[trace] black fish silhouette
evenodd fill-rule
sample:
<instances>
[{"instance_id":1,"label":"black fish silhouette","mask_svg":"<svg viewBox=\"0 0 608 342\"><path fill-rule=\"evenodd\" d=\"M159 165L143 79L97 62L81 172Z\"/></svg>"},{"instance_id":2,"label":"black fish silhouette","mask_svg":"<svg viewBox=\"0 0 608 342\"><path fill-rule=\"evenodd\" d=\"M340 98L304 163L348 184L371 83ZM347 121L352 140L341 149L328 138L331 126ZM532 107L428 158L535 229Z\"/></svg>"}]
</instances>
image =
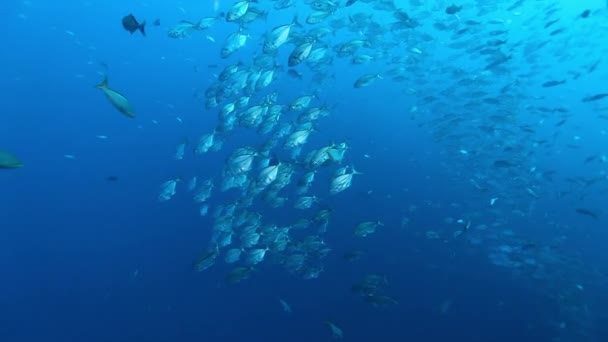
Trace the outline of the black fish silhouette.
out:
<instances>
[{"instance_id":1,"label":"black fish silhouette","mask_svg":"<svg viewBox=\"0 0 608 342\"><path fill-rule=\"evenodd\" d=\"M462 10L462 6L458 6L454 4L453 4L445 9L446 14L448 14L452 15L457 13L461 11Z\"/></svg>"},{"instance_id":2,"label":"black fish silhouette","mask_svg":"<svg viewBox=\"0 0 608 342\"><path fill-rule=\"evenodd\" d=\"M138 30L145 36L146 35L145 30L145 21L140 24L132 14L130 14L122 18L122 24L125 30L129 31L131 34Z\"/></svg>"}]
</instances>

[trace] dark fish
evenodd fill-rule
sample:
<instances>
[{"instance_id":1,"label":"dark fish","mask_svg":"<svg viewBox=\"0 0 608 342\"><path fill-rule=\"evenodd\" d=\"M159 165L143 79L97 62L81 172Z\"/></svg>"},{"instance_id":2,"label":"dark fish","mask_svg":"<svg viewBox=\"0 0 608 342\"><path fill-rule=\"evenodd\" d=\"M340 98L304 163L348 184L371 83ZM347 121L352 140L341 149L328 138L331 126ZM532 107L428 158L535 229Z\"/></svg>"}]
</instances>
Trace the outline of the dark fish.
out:
<instances>
[{"instance_id":1,"label":"dark fish","mask_svg":"<svg viewBox=\"0 0 608 342\"><path fill-rule=\"evenodd\" d=\"M366 301L375 307L387 307L391 305L395 305L399 303L394 299L388 296L372 294L373 295L366 296L365 299Z\"/></svg>"},{"instance_id":2,"label":"dark fish","mask_svg":"<svg viewBox=\"0 0 608 342\"><path fill-rule=\"evenodd\" d=\"M346 4L344 5L347 7L348 7L354 4L357 0L347 0Z\"/></svg>"},{"instance_id":3,"label":"dark fish","mask_svg":"<svg viewBox=\"0 0 608 342\"><path fill-rule=\"evenodd\" d=\"M521 126L519 127L522 131L530 133L536 133L536 131L528 126L526 124L525 126Z\"/></svg>"},{"instance_id":4,"label":"dark fish","mask_svg":"<svg viewBox=\"0 0 608 342\"><path fill-rule=\"evenodd\" d=\"M491 63L487 65L484 69L486 70L490 70L499 66L505 63L511 59L513 57L511 56L504 56L497 58Z\"/></svg>"},{"instance_id":5,"label":"dark fish","mask_svg":"<svg viewBox=\"0 0 608 342\"><path fill-rule=\"evenodd\" d=\"M588 10L585 10L585 11L581 13L580 17L583 18L587 18L590 14L590 10L586 9Z\"/></svg>"},{"instance_id":6,"label":"dark fish","mask_svg":"<svg viewBox=\"0 0 608 342\"><path fill-rule=\"evenodd\" d=\"M460 235L466 232L470 229L471 225L471 221L467 221L463 226L462 229L459 234Z\"/></svg>"},{"instance_id":7,"label":"dark fish","mask_svg":"<svg viewBox=\"0 0 608 342\"><path fill-rule=\"evenodd\" d=\"M491 36L495 36L502 35L508 33L508 31L506 30L492 30L494 31L490 31L489 34Z\"/></svg>"},{"instance_id":8,"label":"dark fish","mask_svg":"<svg viewBox=\"0 0 608 342\"><path fill-rule=\"evenodd\" d=\"M109 176L105 178L107 179L105 180L110 181L117 181L120 179L116 176Z\"/></svg>"},{"instance_id":9,"label":"dark fish","mask_svg":"<svg viewBox=\"0 0 608 342\"><path fill-rule=\"evenodd\" d=\"M519 7L523 4L524 1L523 0L519 0L516 2L507 9L507 11L512 11Z\"/></svg>"},{"instance_id":10,"label":"dark fish","mask_svg":"<svg viewBox=\"0 0 608 342\"><path fill-rule=\"evenodd\" d=\"M145 30L145 21L140 24L132 14L130 14L122 18L122 24L125 30L129 31L131 34L139 30L144 36L146 35Z\"/></svg>"},{"instance_id":11,"label":"dark fish","mask_svg":"<svg viewBox=\"0 0 608 342\"><path fill-rule=\"evenodd\" d=\"M584 160L585 165L586 164L587 164L595 160L597 157L596 155L593 155L588 157Z\"/></svg>"},{"instance_id":12,"label":"dark fish","mask_svg":"<svg viewBox=\"0 0 608 342\"><path fill-rule=\"evenodd\" d=\"M506 160L497 160L493 162L494 167L503 168L507 168L516 166L516 165Z\"/></svg>"},{"instance_id":13,"label":"dark fish","mask_svg":"<svg viewBox=\"0 0 608 342\"><path fill-rule=\"evenodd\" d=\"M589 72L587 73L590 73L596 70L597 67L601 61L602 60L598 60L596 61L588 67L587 71Z\"/></svg>"},{"instance_id":14,"label":"dark fish","mask_svg":"<svg viewBox=\"0 0 608 342\"><path fill-rule=\"evenodd\" d=\"M506 44L507 42L506 40L498 39L491 39L493 40L489 40L487 43L488 46L498 46Z\"/></svg>"},{"instance_id":15,"label":"dark fish","mask_svg":"<svg viewBox=\"0 0 608 342\"><path fill-rule=\"evenodd\" d=\"M590 210L582 208L577 208L575 209L576 213L594 218L594 219L598 219L599 217L600 216L596 213Z\"/></svg>"},{"instance_id":16,"label":"dark fish","mask_svg":"<svg viewBox=\"0 0 608 342\"><path fill-rule=\"evenodd\" d=\"M356 250L354 251L350 251L343 254L343 258L348 261L351 262L355 261L359 259L363 256L364 253L361 251Z\"/></svg>"},{"instance_id":17,"label":"dark fish","mask_svg":"<svg viewBox=\"0 0 608 342\"><path fill-rule=\"evenodd\" d=\"M412 20L411 19L407 13L408 12L406 12L402 10L399 10L395 12L394 11L393 15L397 20L406 22L410 20Z\"/></svg>"},{"instance_id":18,"label":"dark fish","mask_svg":"<svg viewBox=\"0 0 608 342\"><path fill-rule=\"evenodd\" d=\"M552 81L548 81L542 84L543 87L552 87L560 85L565 83L567 81L565 80L557 81L553 80Z\"/></svg>"},{"instance_id":19,"label":"dark fish","mask_svg":"<svg viewBox=\"0 0 608 342\"><path fill-rule=\"evenodd\" d=\"M248 279L250 275L253 270L253 267L249 266L250 267L238 267L226 274L225 279L227 283L233 284L237 283L243 280Z\"/></svg>"},{"instance_id":20,"label":"dark fish","mask_svg":"<svg viewBox=\"0 0 608 342\"><path fill-rule=\"evenodd\" d=\"M591 102L595 101L608 97L608 93L601 93L599 94L598 94L590 96L583 98L582 102Z\"/></svg>"},{"instance_id":21,"label":"dark fish","mask_svg":"<svg viewBox=\"0 0 608 342\"><path fill-rule=\"evenodd\" d=\"M465 28L462 29L456 32L455 35L460 35L467 32L469 29L465 27Z\"/></svg>"},{"instance_id":22,"label":"dark fish","mask_svg":"<svg viewBox=\"0 0 608 342\"><path fill-rule=\"evenodd\" d=\"M565 29L564 28L561 28L557 29L551 32L550 35L551 36L553 36L561 33L564 32Z\"/></svg>"},{"instance_id":23,"label":"dark fish","mask_svg":"<svg viewBox=\"0 0 608 342\"><path fill-rule=\"evenodd\" d=\"M537 247L537 244L533 242L529 242L522 245L521 248L523 250L533 249Z\"/></svg>"},{"instance_id":24,"label":"dark fish","mask_svg":"<svg viewBox=\"0 0 608 342\"><path fill-rule=\"evenodd\" d=\"M304 78L303 77L303 75L297 71L293 69L289 69L288 71L288 75L293 78L300 79Z\"/></svg>"},{"instance_id":25,"label":"dark fish","mask_svg":"<svg viewBox=\"0 0 608 342\"><path fill-rule=\"evenodd\" d=\"M160 19L156 19L153 23L154 26L160 26Z\"/></svg>"},{"instance_id":26,"label":"dark fish","mask_svg":"<svg viewBox=\"0 0 608 342\"><path fill-rule=\"evenodd\" d=\"M462 6L458 6L453 4L445 9L445 13L450 15L455 14L461 11L462 10Z\"/></svg>"},{"instance_id":27,"label":"dark fish","mask_svg":"<svg viewBox=\"0 0 608 342\"><path fill-rule=\"evenodd\" d=\"M559 21L559 19L555 19L555 20L550 21L546 23L544 27L545 29L548 28L553 25Z\"/></svg>"}]
</instances>

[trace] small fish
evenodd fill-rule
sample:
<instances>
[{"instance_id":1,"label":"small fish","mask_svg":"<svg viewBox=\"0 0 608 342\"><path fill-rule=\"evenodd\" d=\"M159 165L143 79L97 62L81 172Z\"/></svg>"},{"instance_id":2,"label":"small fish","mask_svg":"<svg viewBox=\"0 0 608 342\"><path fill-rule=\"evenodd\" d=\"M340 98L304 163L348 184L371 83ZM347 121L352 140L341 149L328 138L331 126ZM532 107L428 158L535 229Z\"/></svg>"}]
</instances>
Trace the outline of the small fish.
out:
<instances>
[{"instance_id":1,"label":"small fish","mask_svg":"<svg viewBox=\"0 0 608 342\"><path fill-rule=\"evenodd\" d=\"M343 258L347 261L352 262L358 260L362 257L364 253L362 251L354 250L355 251L350 251L343 254Z\"/></svg>"},{"instance_id":2,"label":"small fish","mask_svg":"<svg viewBox=\"0 0 608 342\"><path fill-rule=\"evenodd\" d=\"M329 321L328 321L323 322L327 325L330 330L331 333L333 338L336 339L342 339L343 337L343 333L342 329L335 325L333 322Z\"/></svg>"},{"instance_id":3,"label":"small fish","mask_svg":"<svg viewBox=\"0 0 608 342\"><path fill-rule=\"evenodd\" d=\"M496 160L493 164L494 167L501 168L508 168L516 166L517 165L510 162L511 161L503 160Z\"/></svg>"},{"instance_id":4,"label":"small fish","mask_svg":"<svg viewBox=\"0 0 608 342\"><path fill-rule=\"evenodd\" d=\"M254 267L250 266L248 267L238 267L226 274L225 278L226 282L230 283L231 284L235 284L239 282L248 278L252 272Z\"/></svg>"},{"instance_id":5,"label":"small fish","mask_svg":"<svg viewBox=\"0 0 608 342\"><path fill-rule=\"evenodd\" d=\"M608 97L608 93L602 93L594 95L593 95L583 98L582 102L591 102L595 101Z\"/></svg>"},{"instance_id":6,"label":"small fish","mask_svg":"<svg viewBox=\"0 0 608 342\"><path fill-rule=\"evenodd\" d=\"M301 63L308 58L312 50L313 44L312 42L308 42L300 45L296 47L290 55L288 59L288 66L291 67L295 66Z\"/></svg>"},{"instance_id":7,"label":"small fish","mask_svg":"<svg viewBox=\"0 0 608 342\"><path fill-rule=\"evenodd\" d=\"M354 4L357 0L347 0L345 6L346 7L348 7Z\"/></svg>"},{"instance_id":8,"label":"small fish","mask_svg":"<svg viewBox=\"0 0 608 342\"><path fill-rule=\"evenodd\" d=\"M134 32L139 30L143 36L146 36L145 27L145 21L140 24L132 14L130 14L122 18L122 22L123 28L133 34Z\"/></svg>"},{"instance_id":9,"label":"small fish","mask_svg":"<svg viewBox=\"0 0 608 342\"><path fill-rule=\"evenodd\" d=\"M565 82L566 84L566 80L557 81L555 80L550 80L552 81L548 81L542 84L542 86L546 88L548 87L552 87L564 84Z\"/></svg>"},{"instance_id":10,"label":"small fish","mask_svg":"<svg viewBox=\"0 0 608 342\"><path fill-rule=\"evenodd\" d=\"M108 80L107 75L102 82L96 86L96 88L102 90L108 100L118 111L126 116L131 118L135 118L135 112L126 97L114 90L108 87Z\"/></svg>"},{"instance_id":11,"label":"small fish","mask_svg":"<svg viewBox=\"0 0 608 342\"><path fill-rule=\"evenodd\" d=\"M153 23L154 26L160 26L160 19L156 19Z\"/></svg>"},{"instance_id":12,"label":"small fish","mask_svg":"<svg viewBox=\"0 0 608 342\"><path fill-rule=\"evenodd\" d=\"M107 182L108 181L110 181L114 182L119 180L120 179L116 176L110 176L106 177Z\"/></svg>"},{"instance_id":13,"label":"small fish","mask_svg":"<svg viewBox=\"0 0 608 342\"><path fill-rule=\"evenodd\" d=\"M219 249L217 246L214 248L212 248L206 251L194 261L193 266L194 270L198 272L204 271L215 264L216 259L219 254Z\"/></svg>"},{"instance_id":14,"label":"small fish","mask_svg":"<svg viewBox=\"0 0 608 342\"><path fill-rule=\"evenodd\" d=\"M555 19L555 20L550 21L546 23L544 27L545 29L548 28L553 25L559 21L559 19Z\"/></svg>"},{"instance_id":15,"label":"small fish","mask_svg":"<svg viewBox=\"0 0 608 342\"><path fill-rule=\"evenodd\" d=\"M284 300L280 298L279 297L279 301L281 305L281 306L283 309L283 311L289 314L293 313L292 312L292 310L289 304Z\"/></svg>"},{"instance_id":16,"label":"small fish","mask_svg":"<svg viewBox=\"0 0 608 342\"><path fill-rule=\"evenodd\" d=\"M293 69L289 69L288 71L288 75L293 78L298 79L303 79L303 74L299 72L298 71Z\"/></svg>"},{"instance_id":17,"label":"small fish","mask_svg":"<svg viewBox=\"0 0 608 342\"><path fill-rule=\"evenodd\" d=\"M393 298L388 296L372 294L372 295L367 296L366 295L365 300L373 306L376 307L380 308L384 308L389 306L398 304L398 302Z\"/></svg>"},{"instance_id":18,"label":"small fish","mask_svg":"<svg viewBox=\"0 0 608 342\"><path fill-rule=\"evenodd\" d=\"M354 84L353 86L356 88L362 88L367 86L377 79L382 79L381 75L377 74L365 74L357 79Z\"/></svg>"},{"instance_id":19,"label":"small fish","mask_svg":"<svg viewBox=\"0 0 608 342\"><path fill-rule=\"evenodd\" d=\"M469 230L471 226L471 221L467 221L465 225L463 227L463 233Z\"/></svg>"},{"instance_id":20,"label":"small fish","mask_svg":"<svg viewBox=\"0 0 608 342\"><path fill-rule=\"evenodd\" d=\"M244 16L247 12L249 8L249 1L245 0L236 3L230 8L226 16L226 21L231 22L237 21L239 19Z\"/></svg>"},{"instance_id":21,"label":"small fish","mask_svg":"<svg viewBox=\"0 0 608 342\"><path fill-rule=\"evenodd\" d=\"M458 6L454 4L453 4L445 9L445 13L451 15L455 14L461 11L462 10L462 6Z\"/></svg>"},{"instance_id":22,"label":"small fish","mask_svg":"<svg viewBox=\"0 0 608 342\"><path fill-rule=\"evenodd\" d=\"M270 54L273 53L288 40L291 30L292 26L303 27L298 21L297 17L294 17L291 23L283 25L278 26L274 28L268 33L267 33L263 48L264 53Z\"/></svg>"},{"instance_id":23,"label":"small fish","mask_svg":"<svg viewBox=\"0 0 608 342\"><path fill-rule=\"evenodd\" d=\"M596 213L590 210L582 208L576 208L575 211L576 213L594 218L595 219L599 219L599 215Z\"/></svg>"}]
</instances>

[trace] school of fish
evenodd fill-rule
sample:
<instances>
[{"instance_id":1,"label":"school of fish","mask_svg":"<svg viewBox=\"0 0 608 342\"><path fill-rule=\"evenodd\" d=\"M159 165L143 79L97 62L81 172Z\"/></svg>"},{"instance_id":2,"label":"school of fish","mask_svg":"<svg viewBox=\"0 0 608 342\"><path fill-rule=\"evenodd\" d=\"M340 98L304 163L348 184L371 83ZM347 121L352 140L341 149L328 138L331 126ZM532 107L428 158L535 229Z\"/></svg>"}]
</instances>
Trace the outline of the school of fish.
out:
<instances>
[{"instance_id":1,"label":"school of fish","mask_svg":"<svg viewBox=\"0 0 608 342\"><path fill-rule=\"evenodd\" d=\"M526 219L543 198L577 196L577 189L608 184L606 173L570 178L572 190L556 192L553 187L556 171L546 166L547 156L557 156L555 141L561 138L559 128L574 120L575 110L559 103L549 103L544 92L557 92L584 78L594 77L603 65L596 49L608 50L593 44L599 17L606 18L606 8L589 9L575 16L565 16L559 3L547 0L525 5L523 0L451 3L441 1L335 0L243 0L221 5L220 12L192 22L184 20L174 24L166 33L170 39L201 39L212 26L231 27L233 32L221 39L207 35L207 39L222 46L215 51L221 69L200 93L206 112L217 113L217 124L195 138L178 142L173 159L203 158L210 153L225 153L225 163L212 178L176 176L161 183L157 199L163 203L177 196L189 196L197 204L200 216L212 216L211 239L201 248L192 266L198 273L222 263L230 265L225 282L237 283L257 274L262 263L270 263L304 279L316 279L325 271L324 260L333 251L326 233L333 229L331 199L350 196L353 184L366 183L374 176L350 162L353 152L346 136L335 136L330 144L315 139L328 119L339 115L339 105L324 93L336 83L333 67L346 64L352 72L352 89L365 98L368 88L388 85L401 95L399 112L417 123L441 147L451 182L474 193L474 199L443 204L457 211L454 215L445 215L434 228L418 233L425 239L439 243L464 241L485 255L492 264L512 270L514 276L562 284L565 277L582 278L584 273L569 255L557 252L561 240L539 242L508 227ZM568 287L552 288L542 295L558 299L563 316L556 326L568 325L568 336L584 336L588 310L580 297L584 287L575 281ZM358 239L399 227L407 230L416 225L418 212L442 206L439 202L413 203L398 223L392 223L390 218L366 217L349 230ZM377 309L400 304L398 299L386 294L388 282L386 275L369 274L351 290ZM592 110L600 121L608 119L608 88L582 96L574 105ZM135 119L135 110L124 95L108 87L107 77L97 87L121 114ZM572 213L594 221L602 219L599 210L578 203ZM245 133L252 137L250 144L231 148L231 137ZM266 211L279 208L289 212L289 220L275 221ZM297 82L301 94L284 93L278 82ZM343 338L344 332L335 322L324 321L332 337ZM608 160L605 153L586 157L584 163L601 165ZM355 262L366 255L364 251L354 250L344 254L344 261ZM6 153L0 155L4 168L21 165ZM557 75L547 65L560 63L569 72ZM256 46L255 56L240 54L245 47ZM575 150L581 137L576 135L568 146ZM266 24L272 18L284 18L277 26ZM293 309L281 298L280 304L288 314ZM252 34L254 28L265 30L261 38ZM447 301L441 312L448 311L452 301ZM564 225L550 223L559 231ZM374 101L396 101L390 97Z\"/></svg>"}]
</instances>

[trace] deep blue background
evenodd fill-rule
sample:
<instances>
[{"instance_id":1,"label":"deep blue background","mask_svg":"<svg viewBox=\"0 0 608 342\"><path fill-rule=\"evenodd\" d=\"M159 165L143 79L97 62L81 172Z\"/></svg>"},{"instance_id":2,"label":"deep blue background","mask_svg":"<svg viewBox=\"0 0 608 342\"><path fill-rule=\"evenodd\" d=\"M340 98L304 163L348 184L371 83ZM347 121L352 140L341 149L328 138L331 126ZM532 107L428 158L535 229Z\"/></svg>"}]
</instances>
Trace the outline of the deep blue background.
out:
<instances>
[{"instance_id":1,"label":"deep blue background","mask_svg":"<svg viewBox=\"0 0 608 342\"><path fill-rule=\"evenodd\" d=\"M260 34L291 17L272 13L268 23L252 24L249 46L228 61L218 59L221 44L234 27L221 21L216 27L185 40L171 40L165 31L180 19L196 20L213 14L213 5L183 0L179 5L157 2L8 2L0 5L2 48L0 55L0 146L19 155L26 167L0 173L0 341L332 341L324 320L331 320L343 329L347 341L430 341L547 341L562 335L561 341L607 340L606 285L605 220L595 221L572 212L580 203L549 196L540 199L529 217L509 220L506 227L526 239L550 243L558 236L568 236L555 253L569 260L546 264L558 275L538 282L489 263L487 246L450 238L455 226L446 226L443 219L461 214L450 203L468 202L487 206L487 198L476 199L467 181L453 176L460 171L447 168L453 158L406 114L413 103L389 80L359 91L351 88L356 76L349 72L346 63L336 62L336 82L319 93L326 103L338 104L333 114L320 123L318 135L311 136L311 147L345 139L350 139L349 162L364 173L347 192L326 200L335 211L326 238L332 249L320 279L302 281L271 262L264 263L246 282L227 286L222 280L228 268L221 264L203 273L193 273L190 263L206 245L210 235L211 218L200 218L189 196L180 194L162 205L156 200L159 184L174 177L216 178L230 149L252 142L234 135L220 153L174 161L175 146L186 137L193 141L216 126L216 110L205 110L199 94L220 70L207 68L208 63L222 65L248 59L260 49ZM599 124L584 119L597 116L574 97L562 100L576 112L576 125L564 127L562 135L590 137L581 143L586 154L606 153L605 137L597 133ZM385 291L400 302L389 309L374 309L349 290L368 273L386 274L390 282ZM558 142L554 148L567 151L540 161L565 177L589 175L579 152L571 152ZM135 106L139 117L132 121L118 114L95 87L107 71L110 86L122 91ZM120 18L130 12L149 21L161 17L162 27L148 27L148 36L130 35L120 27ZM563 312L571 305L555 297L572 290L575 284L585 284L584 294L575 298L587 304L591 313ZM285 104L310 88L284 75L276 81ZM351 228L360 221L381 219L387 225L366 239L354 239ZM582 94L602 92L594 75L573 87ZM585 205L601 209L607 197L598 187L591 190ZM560 321L584 320L585 333L559 330ZM342 260L342 253L354 249L365 250L365 258L352 264ZM440 240L427 240L424 234L428 229L443 232ZM294 314L288 315L281 310L278 297L290 303ZM553 190L569 187L561 180L545 184ZM565 14L578 13L579 9L564 1ZM320 180L314 189L326 192L327 180ZM453 304L444 315L439 308L449 299ZM410 225L400 228L402 216L412 217ZM266 218L286 219L270 209ZM217 204L229 196L220 194L213 201ZM119 176L118 182L105 181L108 176ZM221 1L220 8L225 11L231 4ZM420 209L410 214L408 206L415 205ZM367 67L377 71L381 63ZM203 38L210 34L217 42ZM108 135L105 141L95 135Z\"/></svg>"}]
</instances>

